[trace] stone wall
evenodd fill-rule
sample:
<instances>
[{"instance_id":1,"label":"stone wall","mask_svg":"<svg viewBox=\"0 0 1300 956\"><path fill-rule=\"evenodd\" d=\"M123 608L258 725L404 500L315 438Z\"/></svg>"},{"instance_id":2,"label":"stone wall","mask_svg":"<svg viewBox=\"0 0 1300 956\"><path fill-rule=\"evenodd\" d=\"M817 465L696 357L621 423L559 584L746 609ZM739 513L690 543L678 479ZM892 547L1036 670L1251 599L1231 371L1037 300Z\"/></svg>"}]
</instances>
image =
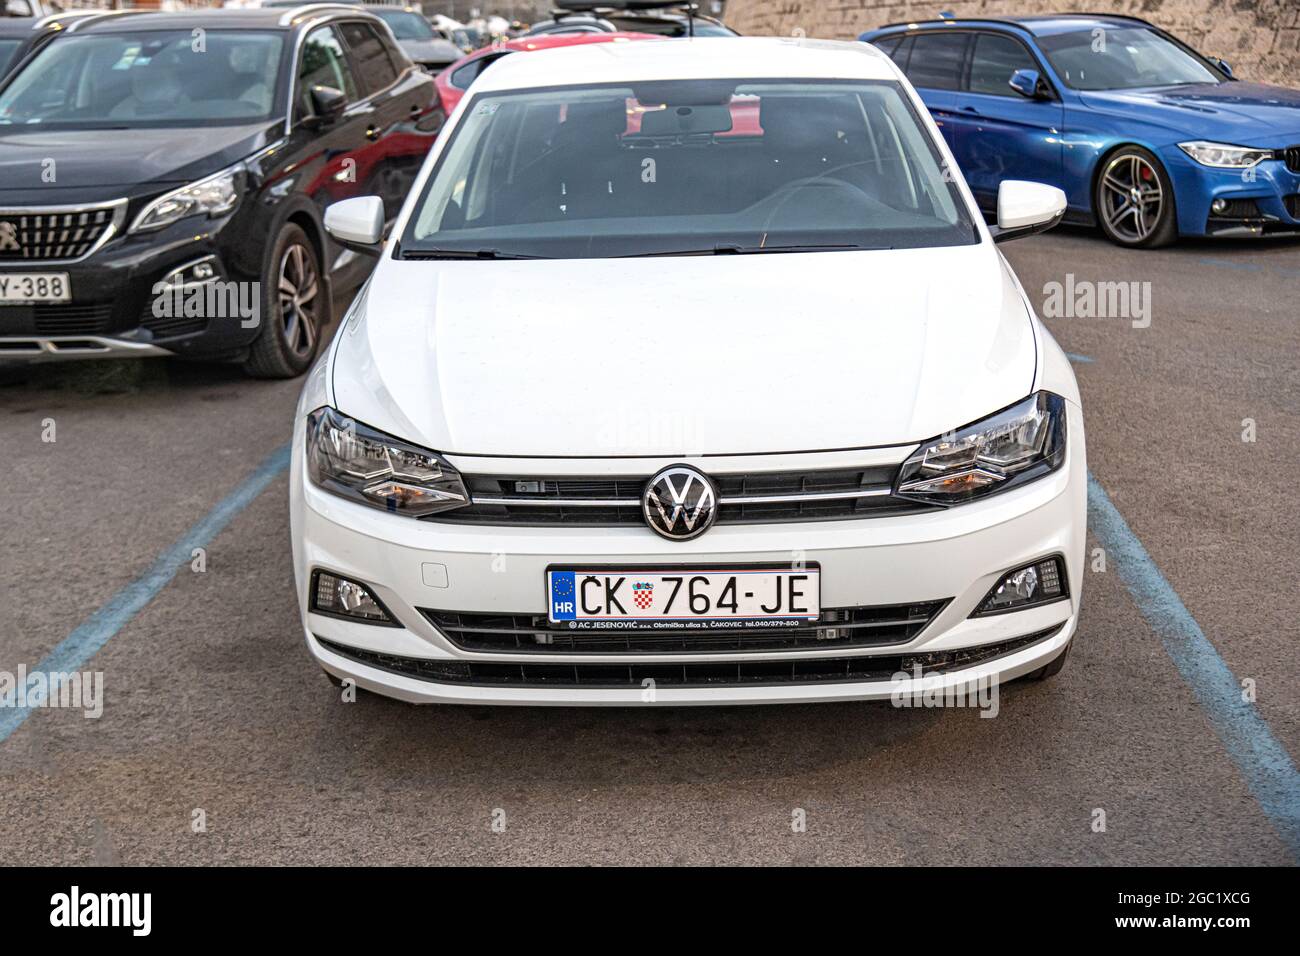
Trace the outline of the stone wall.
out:
<instances>
[{"instance_id":1,"label":"stone wall","mask_svg":"<svg viewBox=\"0 0 1300 956\"><path fill-rule=\"evenodd\" d=\"M862 32L886 23L933 17L940 11L951 11L960 17L1063 12L1074 9L1129 14L1147 19L1206 54L1220 56L1231 65L1237 78L1300 87L1300 0L1092 0L1075 4L1052 0L946 0L942 2L901 2L886 0L728 0L726 19L731 26L747 35L790 35L800 30L812 37L852 39Z\"/></svg>"}]
</instances>

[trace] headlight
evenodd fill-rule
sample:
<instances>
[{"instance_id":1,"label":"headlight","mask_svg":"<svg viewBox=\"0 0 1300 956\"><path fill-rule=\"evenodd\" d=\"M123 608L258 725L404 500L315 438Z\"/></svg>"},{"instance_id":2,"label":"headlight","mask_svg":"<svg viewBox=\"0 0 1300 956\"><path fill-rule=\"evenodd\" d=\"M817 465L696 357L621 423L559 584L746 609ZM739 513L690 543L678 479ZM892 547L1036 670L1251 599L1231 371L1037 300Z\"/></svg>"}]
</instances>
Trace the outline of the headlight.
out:
<instances>
[{"instance_id":1,"label":"headlight","mask_svg":"<svg viewBox=\"0 0 1300 956\"><path fill-rule=\"evenodd\" d=\"M1179 148L1200 164L1217 168L1245 168L1254 166L1263 161L1272 158L1273 154L1271 150L1249 148L1202 141L1179 143Z\"/></svg>"},{"instance_id":2,"label":"headlight","mask_svg":"<svg viewBox=\"0 0 1300 956\"><path fill-rule=\"evenodd\" d=\"M241 163L212 176L170 192L149 203L136 218L130 229L132 233L157 229L192 215L205 214L211 217L222 215L233 209L239 200L245 166Z\"/></svg>"},{"instance_id":3,"label":"headlight","mask_svg":"<svg viewBox=\"0 0 1300 956\"><path fill-rule=\"evenodd\" d=\"M341 496L391 512L421 517L449 510L469 504L469 495L458 473L447 461L437 454L384 434L347 418L332 408L322 407L308 415L305 464L312 483Z\"/></svg>"},{"instance_id":4,"label":"headlight","mask_svg":"<svg viewBox=\"0 0 1300 956\"><path fill-rule=\"evenodd\" d=\"M940 504L955 504L1021 484L1057 469L1064 463L1066 443L1064 398L1049 392L1038 392L1020 403L955 432L923 443L901 466L894 494Z\"/></svg>"}]
</instances>

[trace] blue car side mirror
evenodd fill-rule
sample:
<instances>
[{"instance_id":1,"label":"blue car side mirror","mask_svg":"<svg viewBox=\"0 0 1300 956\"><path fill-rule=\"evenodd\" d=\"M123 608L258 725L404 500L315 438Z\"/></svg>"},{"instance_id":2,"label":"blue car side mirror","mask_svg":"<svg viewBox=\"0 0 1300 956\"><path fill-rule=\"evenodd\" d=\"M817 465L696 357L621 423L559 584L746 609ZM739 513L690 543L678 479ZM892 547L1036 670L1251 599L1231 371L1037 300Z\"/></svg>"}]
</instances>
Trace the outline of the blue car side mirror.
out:
<instances>
[{"instance_id":1,"label":"blue car side mirror","mask_svg":"<svg viewBox=\"0 0 1300 956\"><path fill-rule=\"evenodd\" d=\"M1039 71L1031 69L1017 69L1012 75L1009 81L1010 87L1023 96L1030 99L1042 98L1045 92Z\"/></svg>"}]
</instances>

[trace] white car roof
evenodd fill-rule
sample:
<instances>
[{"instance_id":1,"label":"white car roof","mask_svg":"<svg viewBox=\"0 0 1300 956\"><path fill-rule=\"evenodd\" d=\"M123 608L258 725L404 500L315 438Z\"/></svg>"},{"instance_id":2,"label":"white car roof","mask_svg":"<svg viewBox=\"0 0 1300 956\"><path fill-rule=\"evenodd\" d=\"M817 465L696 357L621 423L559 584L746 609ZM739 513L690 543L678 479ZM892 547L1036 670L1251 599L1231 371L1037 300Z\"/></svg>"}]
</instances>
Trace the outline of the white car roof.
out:
<instances>
[{"instance_id":1,"label":"white car roof","mask_svg":"<svg viewBox=\"0 0 1300 956\"><path fill-rule=\"evenodd\" d=\"M840 79L897 79L892 61L874 47L860 42L758 37L613 41L536 51L524 56L506 56L474 82L474 92L568 85L631 82L678 79L781 78Z\"/></svg>"}]
</instances>

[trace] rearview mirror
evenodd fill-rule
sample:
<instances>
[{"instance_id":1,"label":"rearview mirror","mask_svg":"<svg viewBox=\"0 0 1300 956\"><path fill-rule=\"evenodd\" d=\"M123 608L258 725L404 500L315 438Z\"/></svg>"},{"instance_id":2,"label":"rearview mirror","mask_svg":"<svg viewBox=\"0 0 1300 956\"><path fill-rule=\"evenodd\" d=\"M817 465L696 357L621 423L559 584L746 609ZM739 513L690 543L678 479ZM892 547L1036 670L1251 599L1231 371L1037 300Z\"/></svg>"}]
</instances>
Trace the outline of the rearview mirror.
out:
<instances>
[{"instance_id":1,"label":"rearview mirror","mask_svg":"<svg viewBox=\"0 0 1300 956\"><path fill-rule=\"evenodd\" d=\"M1002 242L1042 232L1055 226L1063 218L1067 205L1067 200L1063 191L1057 187L1029 181L1007 180L1000 183L997 205L997 225L990 230L995 242Z\"/></svg>"},{"instance_id":2,"label":"rearview mirror","mask_svg":"<svg viewBox=\"0 0 1300 956\"><path fill-rule=\"evenodd\" d=\"M353 251L368 255L378 256L381 252L384 226L384 209L382 199L376 196L365 196L342 200L327 207L324 216L324 224L328 233L344 247Z\"/></svg>"},{"instance_id":3,"label":"rearview mirror","mask_svg":"<svg viewBox=\"0 0 1300 956\"><path fill-rule=\"evenodd\" d=\"M310 92L314 113L314 120L321 125L328 125L334 123L343 113L347 104L347 97L343 92L335 88L323 86L312 86Z\"/></svg>"},{"instance_id":4,"label":"rearview mirror","mask_svg":"<svg viewBox=\"0 0 1300 956\"><path fill-rule=\"evenodd\" d=\"M1014 71L1009 81L1009 86L1018 93L1028 99L1039 99L1046 98L1050 95L1048 89L1039 72L1033 69L1019 69Z\"/></svg>"}]
</instances>

